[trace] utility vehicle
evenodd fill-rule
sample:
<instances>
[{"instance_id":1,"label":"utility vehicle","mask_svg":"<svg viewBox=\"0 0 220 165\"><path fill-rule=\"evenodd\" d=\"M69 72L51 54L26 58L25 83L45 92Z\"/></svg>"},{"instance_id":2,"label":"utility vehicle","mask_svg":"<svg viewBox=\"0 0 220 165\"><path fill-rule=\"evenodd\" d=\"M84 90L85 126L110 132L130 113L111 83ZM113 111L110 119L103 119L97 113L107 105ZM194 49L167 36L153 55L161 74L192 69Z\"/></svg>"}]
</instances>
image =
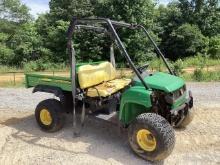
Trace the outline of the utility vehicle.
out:
<instances>
[{"instance_id":1,"label":"utility vehicle","mask_svg":"<svg viewBox=\"0 0 220 165\"><path fill-rule=\"evenodd\" d=\"M193 98L191 92L186 90L186 86L183 79L175 75L165 58L145 28L141 25L125 23L102 18L78 18L74 17L71 22L68 30L67 45L71 66L71 73L70 77L51 76L35 74L26 74L26 84L27 88L34 87L33 92L44 92L53 93L58 99L48 99L41 102L37 105L35 112L36 121L43 130L49 132L54 132L60 130L64 123L64 113L66 112L73 115L73 124L74 132L78 134L84 123L85 115L93 115L100 116L100 114L104 115L106 120L113 121L116 119L120 126L128 130L128 140L133 151L144 159L154 161L162 160L169 156L174 147L175 141L175 136L173 127L180 127L188 125L192 119L192 115L191 110L193 106ZM110 53L111 59L110 61L86 63L76 63L75 52L73 45L73 33L80 29L93 30L99 33L104 33L110 36L109 38L114 42L119 49L121 54L134 73L134 78L123 78L117 77L114 59L114 53ZM163 61L168 69L169 73L161 72L150 73L147 69L149 64L137 67L131 59L117 32L121 28L135 30L142 30L145 35L153 45L157 54ZM78 117L79 113L81 123L77 125Z\"/></svg>"}]
</instances>

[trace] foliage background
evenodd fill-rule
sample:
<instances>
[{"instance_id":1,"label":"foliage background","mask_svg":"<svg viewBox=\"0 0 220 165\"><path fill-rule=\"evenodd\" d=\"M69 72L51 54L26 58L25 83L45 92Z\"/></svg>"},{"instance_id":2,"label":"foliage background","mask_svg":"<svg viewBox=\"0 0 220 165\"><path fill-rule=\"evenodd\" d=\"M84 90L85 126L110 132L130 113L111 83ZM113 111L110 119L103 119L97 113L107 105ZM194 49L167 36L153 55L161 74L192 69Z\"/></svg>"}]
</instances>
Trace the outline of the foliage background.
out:
<instances>
[{"instance_id":1,"label":"foliage background","mask_svg":"<svg viewBox=\"0 0 220 165\"><path fill-rule=\"evenodd\" d=\"M48 13L40 15L35 21L30 14L28 7L21 3L20 0L0 0L0 65L5 65L15 67L29 67L35 70L43 70L57 64L68 65L68 56L66 53L66 33L69 22L73 16L84 17L107 17L115 20L143 24L148 30L167 58L174 61L188 57L198 56L216 59L220 59L220 5L219 0L180 0L170 2L167 6L159 5L153 0L51 0L49 4L50 10ZM83 31L74 36L74 42L77 52L77 61L82 62L105 60L109 58L109 47L111 43L107 37L102 34L96 34L93 32ZM155 58L155 53L151 45L147 39L143 39L142 33L120 29L118 31L128 51L135 63L144 63ZM124 60L119 54L116 48L115 52L118 62L123 64Z\"/></svg>"}]
</instances>

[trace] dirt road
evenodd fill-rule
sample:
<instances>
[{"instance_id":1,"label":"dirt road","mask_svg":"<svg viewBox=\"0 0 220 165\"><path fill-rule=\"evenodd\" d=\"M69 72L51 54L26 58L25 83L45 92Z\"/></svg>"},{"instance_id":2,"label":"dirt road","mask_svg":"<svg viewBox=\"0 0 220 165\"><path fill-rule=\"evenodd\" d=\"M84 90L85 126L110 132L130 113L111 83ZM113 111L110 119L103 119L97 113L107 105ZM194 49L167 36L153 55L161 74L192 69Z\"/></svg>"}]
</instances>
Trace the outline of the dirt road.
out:
<instances>
[{"instance_id":1,"label":"dirt road","mask_svg":"<svg viewBox=\"0 0 220 165\"><path fill-rule=\"evenodd\" d=\"M102 165L109 164L133 164L138 165L145 164L220 164L220 83L191 83L187 85L193 91L195 99L196 115L190 126L184 130L176 130L176 143L175 148L171 156L164 161L155 163L147 162L136 156L129 147L127 140L126 134L119 135L117 127L108 123L101 121L95 121L88 119L80 138L73 138L72 133L71 117L67 116L65 126L60 132L49 134L41 131L35 122L34 115L34 108L39 101L52 96L45 94L31 94L31 90L23 89L6 89L0 88L0 165L9 164L84 164L98 164Z\"/></svg>"}]
</instances>

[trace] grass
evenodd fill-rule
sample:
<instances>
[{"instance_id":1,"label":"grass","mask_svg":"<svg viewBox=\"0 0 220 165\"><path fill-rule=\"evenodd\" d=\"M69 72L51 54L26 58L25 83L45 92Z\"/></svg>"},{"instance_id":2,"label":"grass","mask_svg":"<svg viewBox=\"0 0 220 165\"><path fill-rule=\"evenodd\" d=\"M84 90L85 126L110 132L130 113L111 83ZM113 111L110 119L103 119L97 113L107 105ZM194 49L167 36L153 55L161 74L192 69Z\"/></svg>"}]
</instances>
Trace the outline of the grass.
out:
<instances>
[{"instance_id":1,"label":"grass","mask_svg":"<svg viewBox=\"0 0 220 165\"><path fill-rule=\"evenodd\" d=\"M21 81L16 81L15 85L14 82L11 81L7 82L0 82L0 87L6 87L15 88L24 87L25 85L23 80Z\"/></svg>"},{"instance_id":2,"label":"grass","mask_svg":"<svg viewBox=\"0 0 220 165\"><path fill-rule=\"evenodd\" d=\"M195 77L193 74L184 74L181 76L185 81L194 82L220 82L220 72L206 72L204 73L200 76Z\"/></svg>"},{"instance_id":3,"label":"grass","mask_svg":"<svg viewBox=\"0 0 220 165\"><path fill-rule=\"evenodd\" d=\"M53 63L46 63L39 61L33 62L35 61L31 61L27 63L25 63L23 68L16 67L12 67L1 65L0 68L0 72L21 71L29 72L38 71L68 71L69 69L69 67L64 63L55 64ZM177 66L181 66L180 70L181 69L183 69L191 67L198 68L204 68L212 66L220 66L220 59L216 59L208 58L207 56L203 56L199 55L201 56L189 57L184 59L180 59L175 62L169 61L169 64L175 68ZM156 58L152 59L154 60L148 61L147 61L150 65L150 69L153 70L157 70L161 71L165 69L166 68L164 64L160 59ZM124 66L125 65L119 64L120 66Z\"/></svg>"},{"instance_id":4,"label":"grass","mask_svg":"<svg viewBox=\"0 0 220 165\"><path fill-rule=\"evenodd\" d=\"M69 69L70 68L65 65L67 64L62 63L56 64L52 63L36 62L31 61L27 63L21 68L22 67L16 67L10 66L0 65L0 73L3 72L1 73L8 72L36 72L41 71L45 72L60 71L68 71Z\"/></svg>"},{"instance_id":5,"label":"grass","mask_svg":"<svg viewBox=\"0 0 220 165\"><path fill-rule=\"evenodd\" d=\"M211 66L220 65L220 59L215 59L209 58L207 57L197 56L195 57L190 57L183 60L184 67L199 67L203 65L206 66Z\"/></svg>"},{"instance_id":6,"label":"grass","mask_svg":"<svg viewBox=\"0 0 220 165\"><path fill-rule=\"evenodd\" d=\"M202 82L200 81L207 82L220 81L220 71L213 71L209 72L201 70L202 69L198 69L196 70L195 70L193 74L189 74L191 75L189 76L192 81L195 81ZM187 76L186 79L187 81Z\"/></svg>"},{"instance_id":7,"label":"grass","mask_svg":"<svg viewBox=\"0 0 220 165\"><path fill-rule=\"evenodd\" d=\"M170 61L168 61L171 66L173 66L177 65L182 67L183 69L186 68L192 67L197 68L201 68L213 66L220 66L220 59L215 59L204 57L198 56L194 56L196 57L191 57L183 59L184 60L180 59L174 62ZM154 60L150 61L151 67L151 69L161 70L165 68L166 68L164 63L159 59L152 59Z\"/></svg>"},{"instance_id":8,"label":"grass","mask_svg":"<svg viewBox=\"0 0 220 165\"><path fill-rule=\"evenodd\" d=\"M56 64L54 63L44 62L40 60L38 61L31 61L25 64L24 65L23 70L26 72L41 71L55 71L59 70L66 71L70 69L66 66L66 64L64 63L60 63Z\"/></svg>"},{"instance_id":9,"label":"grass","mask_svg":"<svg viewBox=\"0 0 220 165\"><path fill-rule=\"evenodd\" d=\"M14 72L23 71L23 69L21 68L15 67L11 67L3 65L0 65L0 72L4 73L5 72Z\"/></svg>"}]
</instances>

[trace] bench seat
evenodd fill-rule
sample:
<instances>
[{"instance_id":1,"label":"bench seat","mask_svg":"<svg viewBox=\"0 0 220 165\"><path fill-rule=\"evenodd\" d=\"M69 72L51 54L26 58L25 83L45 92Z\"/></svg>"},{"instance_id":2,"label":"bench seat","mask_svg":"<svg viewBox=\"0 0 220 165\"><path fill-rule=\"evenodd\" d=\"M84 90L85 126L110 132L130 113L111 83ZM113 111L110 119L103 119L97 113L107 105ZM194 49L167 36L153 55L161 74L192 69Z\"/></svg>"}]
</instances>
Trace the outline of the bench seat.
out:
<instances>
[{"instance_id":1,"label":"bench seat","mask_svg":"<svg viewBox=\"0 0 220 165\"><path fill-rule=\"evenodd\" d=\"M84 65L78 68L78 77L80 88L85 90L86 91L86 95L90 97L106 97L111 95L124 88L131 83L131 79L123 79L125 78L117 79L116 76L116 71L115 69L110 62L103 62L97 65Z\"/></svg>"},{"instance_id":2,"label":"bench seat","mask_svg":"<svg viewBox=\"0 0 220 165\"><path fill-rule=\"evenodd\" d=\"M88 88L86 94L87 96L92 97L106 97L111 95L124 88L128 85L130 84L131 80L132 79L113 79L115 80L108 81L93 87Z\"/></svg>"}]
</instances>

